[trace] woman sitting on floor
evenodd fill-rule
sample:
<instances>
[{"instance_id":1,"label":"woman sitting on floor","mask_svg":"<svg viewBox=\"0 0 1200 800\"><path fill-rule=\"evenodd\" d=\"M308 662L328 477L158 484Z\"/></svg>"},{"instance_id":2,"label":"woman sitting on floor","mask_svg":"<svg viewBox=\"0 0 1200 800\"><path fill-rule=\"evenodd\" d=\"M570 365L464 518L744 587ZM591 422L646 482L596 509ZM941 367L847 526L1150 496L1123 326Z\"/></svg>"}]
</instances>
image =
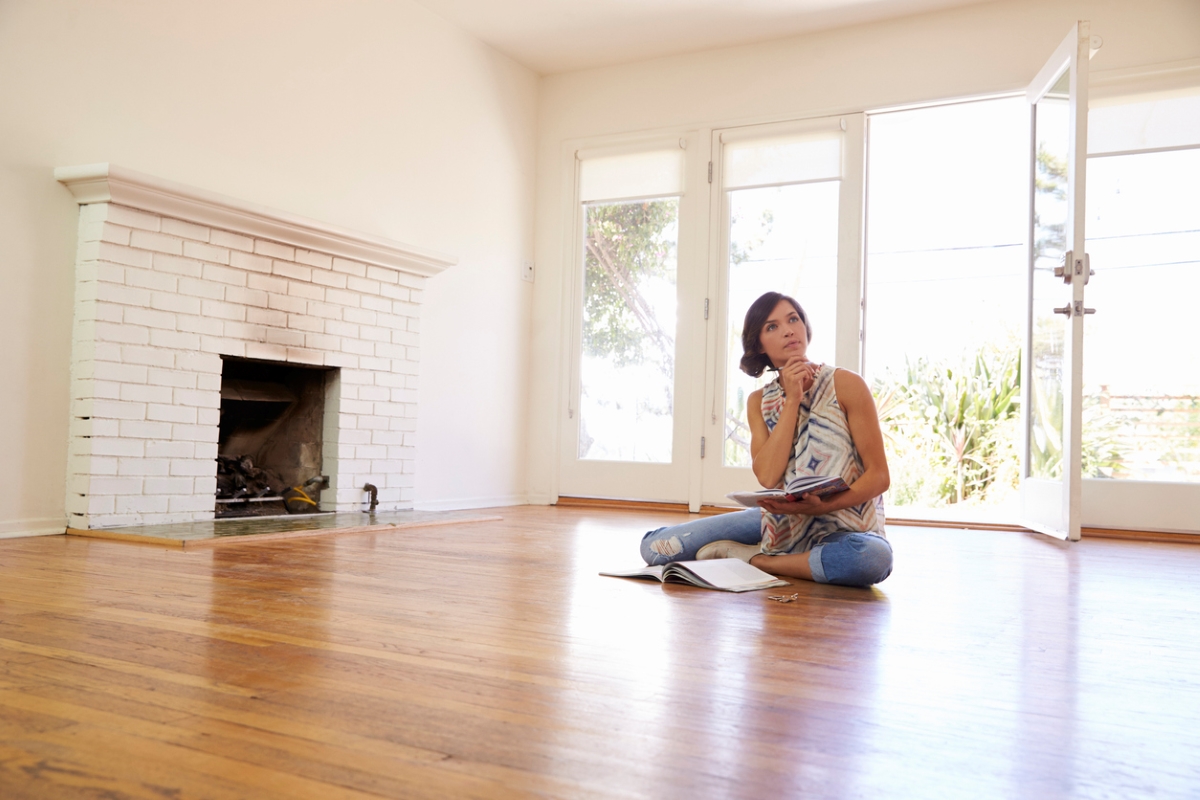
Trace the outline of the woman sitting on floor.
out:
<instances>
[{"instance_id":1,"label":"woman sitting on floor","mask_svg":"<svg viewBox=\"0 0 1200 800\"><path fill-rule=\"evenodd\" d=\"M755 300L745 316L741 370L757 378L767 368L778 373L775 380L750 395L748 405L753 472L763 486L780 488L798 476L840 476L850 489L822 498L807 494L795 501L776 499L763 501L763 508L714 516L649 532L642 541L642 556L648 564L735 557L773 574L840 585L865 586L883 581L892 571L892 550L884 535L883 494L890 480L876 407L865 381L855 372L809 362L806 349L813 334L804 311L794 299L772 291Z\"/></svg>"}]
</instances>

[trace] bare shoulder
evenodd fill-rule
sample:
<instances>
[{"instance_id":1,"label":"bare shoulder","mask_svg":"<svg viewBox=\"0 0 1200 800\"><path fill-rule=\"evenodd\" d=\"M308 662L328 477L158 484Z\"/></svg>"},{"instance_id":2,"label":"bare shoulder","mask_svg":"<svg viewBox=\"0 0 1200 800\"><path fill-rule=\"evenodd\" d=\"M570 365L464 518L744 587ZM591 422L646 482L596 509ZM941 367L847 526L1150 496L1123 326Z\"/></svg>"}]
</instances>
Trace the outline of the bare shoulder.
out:
<instances>
[{"instance_id":1,"label":"bare shoulder","mask_svg":"<svg viewBox=\"0 0 1200 800\"><path fill-rule=\"evenodd\" d=\"M751 392L747 399L747 407L759 411L761 410L762 399L763 395L763 389L759 388Z\"/></svg>"},{"instance_id":2,"label":"bare shoulder","mask_svg":"<svg viewBox=\"0 0 1200 800\"><path fill-rule=\"evenodd\" d=\"M834 387L840 404L849 405L866 400L873 402L869 388L866 382L859 374L844 368L836 368L834 375Z\"/></svg>"}]
</instances>

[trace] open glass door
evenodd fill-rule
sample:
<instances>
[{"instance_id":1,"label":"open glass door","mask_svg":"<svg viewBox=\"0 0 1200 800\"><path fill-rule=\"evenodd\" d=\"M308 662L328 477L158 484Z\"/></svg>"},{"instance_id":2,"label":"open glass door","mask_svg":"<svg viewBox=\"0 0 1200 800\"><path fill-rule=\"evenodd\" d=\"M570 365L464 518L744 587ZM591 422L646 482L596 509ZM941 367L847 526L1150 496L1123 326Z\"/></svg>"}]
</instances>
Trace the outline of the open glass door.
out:
<instances>
[{"instance_id":1,"label":"open glass door","mask_svg":"<svg viewBox=\"0 0 1200 800\"><path fill-rule=\"evenodd\" d=\"M1021 493L1023 522L1032 529L1062 539L1079 540L1081 524L1081 443L1084 316L1094 311L1085 307L1085 287L1092 273L1084 250L1088 64L1091 50L1090 23L1079 21L1027 89L1031 110L1029 277L1028 325L1023 394L1026 428Z\"/></svg>"}]
</instances>

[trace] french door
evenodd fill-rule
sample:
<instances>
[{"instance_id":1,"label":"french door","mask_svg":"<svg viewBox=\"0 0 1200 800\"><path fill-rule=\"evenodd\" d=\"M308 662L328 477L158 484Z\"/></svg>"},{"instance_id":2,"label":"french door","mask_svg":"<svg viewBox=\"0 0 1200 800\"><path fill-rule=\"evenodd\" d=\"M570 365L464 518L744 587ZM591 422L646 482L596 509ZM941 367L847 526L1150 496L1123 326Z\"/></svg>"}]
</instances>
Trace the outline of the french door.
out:
<instances>
[{"instance_id":1,"label":"french door","mask_svg":"<svg viewBox=\"0 0 1200 800\"><path fill-rule=\"evenodd\" d=\"M1079 540L1082 520L1082 400L1084 319L1095 311L1085 306L1085 289L1091 277L1090 259L1085 250L1088 64L1092 50L1089 23L1077 23L1027 89L1027 97L1031 105L1029 277L1028 324L1022 385L1025 429L1021 495L1023 525L1061 539Z\"/></svg>"},{"instance_id":2,"label":"french door","mask_svg":"<svg viewBox=\"0 0 1200 800\"><path fill-rule=\"evenodd\" d=\"M703 318L679 312L687 306L695 307L703 293L703 231L696 223L703 222L708 196L704 162L694 156L703 139L693 134L576 153L571 261L573 265L571 354L567 408L560 428L559 495L683 502L689 498L690 461L700 454L688 401L697 395L697 342L703 342Z\"/></svg>"},{"instance_id":3,"label":"french door","mask_svg":"<svg viewBox=\"0 0 1200 800\"><path fill-rule=\"evenodd\" d=\"M860 369L862 208L864 145L864 115L856 114L790 123L750 126L712 132L713 194L711 202L709 295L718 299L710 330L702 430L705 443L700 498L704 504L727 504L726 493L758 486L751 472L746 404L750 393L773 378L774 372L755 380L740 371L743 317L752 301L767 291L778 291L798 300L814 328L807 356L813 361Z\"/></svg>"}]
</instances>

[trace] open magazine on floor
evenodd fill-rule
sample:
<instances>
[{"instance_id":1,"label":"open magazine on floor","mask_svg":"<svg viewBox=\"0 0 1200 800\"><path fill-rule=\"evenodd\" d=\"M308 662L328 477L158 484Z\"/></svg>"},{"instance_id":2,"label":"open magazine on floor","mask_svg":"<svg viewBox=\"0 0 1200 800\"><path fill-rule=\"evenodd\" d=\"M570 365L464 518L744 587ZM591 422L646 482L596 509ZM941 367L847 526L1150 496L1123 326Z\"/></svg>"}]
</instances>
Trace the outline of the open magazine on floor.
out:
<instances>
[{"instance_id":1,"label":"open magazine on floor","mask_svg":"<svg viewBox=\"0 0 1200 800\"><path fill-rule=\"evenodd\" d=\"M850 488L840 476L800 476L787 483L783 489L766 489L755 491L733 492L726 495L727 498L747 507L761 507L763 499L774 499L797 500L804 494L811 494L822 497L841 492Z\"/></svg>"},{"instance_id":2,"label":"open magazine on floor","mask_svg":"<svg viewBox=\"0 0 1200 800\"><path fill-rule=\"evenodd\" d=\"M606 576L656 580L663 583L672 582L685 583L704 588L734 592L742 592L790 585L785 581L781 580L739 559L727 558L699 561L678 562L657 566L649 566L639 569L624 571L602 571L599 575Z\"/></svg>"}]
</instances>

